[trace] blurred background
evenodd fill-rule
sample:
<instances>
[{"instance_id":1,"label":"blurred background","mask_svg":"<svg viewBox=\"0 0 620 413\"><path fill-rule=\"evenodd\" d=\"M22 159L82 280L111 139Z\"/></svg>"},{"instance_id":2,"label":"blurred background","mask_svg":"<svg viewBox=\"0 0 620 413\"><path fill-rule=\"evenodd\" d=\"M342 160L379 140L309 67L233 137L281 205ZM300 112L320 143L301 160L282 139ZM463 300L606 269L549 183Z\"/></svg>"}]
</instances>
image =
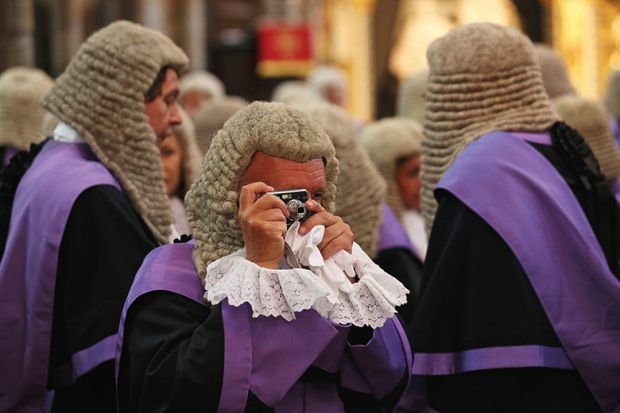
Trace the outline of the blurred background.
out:
<instances>
[{"instance_id":1,"label":"blurred background","mask_svg":"<svg viewBox=\"0 0 620 413\"><path fill-rule=\"evenodd\" d=\"M393 114L398 84L426 65L425 51L428 44L454 26L475 21L489 21L521 28L533 41L550 44L566 61L574 85L582 96L598 99L603 95L609 70L620 69L620 0L272 0L0 0L0 71L15 65L37 66L54 77L61 73L82 42L94 31L116 19L128 19L164 32L190 55L192 69L207 69L223 80L228 94L242 96L249 100L269 99L273 88L282 81L304 77L316 64L334 65L343 70L348 80L345 102L349 112L360 119L369 120Z\"/></svg>"}]
</instances>

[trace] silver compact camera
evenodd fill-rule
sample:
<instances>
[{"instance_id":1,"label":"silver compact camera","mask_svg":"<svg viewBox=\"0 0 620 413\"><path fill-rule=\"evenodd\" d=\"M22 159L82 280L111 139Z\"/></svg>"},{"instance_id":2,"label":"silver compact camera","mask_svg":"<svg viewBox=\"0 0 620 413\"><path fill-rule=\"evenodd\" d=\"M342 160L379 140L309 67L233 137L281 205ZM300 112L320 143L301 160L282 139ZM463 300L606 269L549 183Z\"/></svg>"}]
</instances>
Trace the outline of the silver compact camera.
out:
<instances>
[{"instance_id":1,"label":"silver compact camera","mask_svg":"<svg viewBox=\"0 0 620 413\"><path fill-rule=\"evenodd\" d=\"M310 199L308 191L305 189L294 189L290 190L267 192L270 194L278 197L284 202L289 212L289 217L287 220L287 226L292 225L295 221L303 222L310 214L304 203Z\"/></svg>"}]
</instances>

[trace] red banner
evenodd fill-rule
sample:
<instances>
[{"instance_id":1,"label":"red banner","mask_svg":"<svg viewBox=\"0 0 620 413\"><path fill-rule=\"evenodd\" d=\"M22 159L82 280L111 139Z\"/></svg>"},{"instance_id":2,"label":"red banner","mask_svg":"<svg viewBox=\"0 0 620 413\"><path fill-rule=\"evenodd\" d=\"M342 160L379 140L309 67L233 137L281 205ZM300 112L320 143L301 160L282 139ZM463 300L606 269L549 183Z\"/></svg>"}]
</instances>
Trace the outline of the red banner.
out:
<instances>
[{"instance_id":1,"label":"red banner","mask_svg":"<svg viewBox=\"0 0 620 413\"><path fill-rule=\"evenodd\" d=\"M266 77L298 76L303 77L310 71L313 65L313 54L312 39L310 27L306 24L291 25L285 24L265 23L258 26L258 46L259 58L257 70L260 75Z\"/></svg>"}]
</instances>

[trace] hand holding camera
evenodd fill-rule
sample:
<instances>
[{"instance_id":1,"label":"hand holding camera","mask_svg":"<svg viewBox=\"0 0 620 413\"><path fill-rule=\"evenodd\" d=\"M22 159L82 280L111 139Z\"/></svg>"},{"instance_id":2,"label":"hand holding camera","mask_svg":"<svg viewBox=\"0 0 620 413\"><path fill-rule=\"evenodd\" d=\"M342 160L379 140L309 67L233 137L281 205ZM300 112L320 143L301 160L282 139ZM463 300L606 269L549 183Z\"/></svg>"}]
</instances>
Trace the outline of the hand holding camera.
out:
<instances>
[{"instance_id":1,"label":"hand holding camera","mask_svg":"<svg viewBox=\"0 0 620 413\"><path fill-rule=\"evenodd\" d=\"M354 235L349 226L338 216L332 214L327 211L316 201L310 200L305 204L309 212L309 217L303 222L299 230L300 235L304 235L310 231L315 225L325 225L325 231L323 241L318 246L324 259L327 259L339 251L345 250L350 253L352 252L352 246L354 239Z\"/></svg>"},{"instance_id":2,"label":"hand holding camera","mask_svg":"<svg viewBox=\"0 0 620 413\"><path fill-rule=\"evenodd\" d=\"M278 191L262 182L255 182L242 187L240 197L239 220L245 244L247 259L263 267L277 269L284 254L284 239L288 228L293 222L298 221L302 222L299 232L303 236L316 225L325 225L325 234L323 240L318 246L325 260L341 250L352 252L353 234L349 226L340 218L328 212L317 202L311 199L306 189L298 189Z\"/></svg>"},{"instance_id":3,"label":"hand holding camera","mask_svg":"<svg viewBox=\"0 0 620 413\"><path fill-rule=\"evenodd\" d=\"M287 230L287 220L289 212L284 202L276 196L265 194L275 189L262 182L255 182L250 184L243 186L240 192L238 217L245 245L247 259L262 267L267 268L277 269L284 253L284 240Z\"/></svg>"}]
</instances>

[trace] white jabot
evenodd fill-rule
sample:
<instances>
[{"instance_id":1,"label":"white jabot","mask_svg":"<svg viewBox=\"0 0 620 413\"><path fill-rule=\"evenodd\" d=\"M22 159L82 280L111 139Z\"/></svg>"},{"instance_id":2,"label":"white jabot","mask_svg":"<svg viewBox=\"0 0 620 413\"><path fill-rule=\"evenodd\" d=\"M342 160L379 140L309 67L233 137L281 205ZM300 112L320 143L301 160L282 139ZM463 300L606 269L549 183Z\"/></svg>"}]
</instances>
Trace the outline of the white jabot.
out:
<instances>
[{"instance_id":1,"label":"white jabot","mask_svg":"<svg viewBox=\"0 0 620 413\"><path fill-rule=\"evenodd\" d=\"M181 237L181 235L179 231L177 229L174 224L171 224L170 226L171 232L169 238L169 243L173 243L175 239L177 239Z\"/></svg>"},{"instance_id":2,"label":"white jabot","mask_svg":"<svg viewBox=\"0 0 620 413\"><path fill-rule=\"evenodd\" d=\"M409 292L398 280L386 273L369 258L357 244L353 244L352 254L342 250L324 261L318 247L324 236L324 226L317 226L304 236L298 234L299 223L294 223L289 229L285 239L301 268L293 268L283 263L284 268L275 270L261 267L246 259L243 249L215 261L208 266L205 282L205 298L214 305L226 298L233 307L248 302L253 310L253 317L266 316L278 316L290 321L295 319L295 313L312 308L334 324L379 327L396 312L396 307L406 303L406 296ZM354 283L349 282L356 276L360 279Z\"/></svg>"},{"instance_id":3,"label":"white jabot","mask_svg":"<svg viewBox=\"0 0 620 413\"><path fill-rule=\"evenodd\" d=\"M402 217L403 225L416 251L420 255L420 259L424 261L428 246L428 242L425 230L425 226L423 217L421 213L410 208L409 210L405 211Z\"/></svg>"},{"instance_id":4,"label":"white jabot","mask_svg":"<svg viewBox=\"0 0 620 413\"><path fill-rule=\"evenodd\" d=\"M63 122L59 122L53 132L53 140L69 143L84 143L85 141L83 137L73 128L67 124Z\"/></svg>"},{"instance_id":5,"label":"white jabot","mask_svg":"<svg viewBox=\"0 0 620 413\"><path fill-rule=\"evenodd\" d=\"M191 229L187 219L186 211L183 200L177 196L169 197L169 201L172 214L176 231L181 234L191 234Z\"/></svg>"}]
</instances>

